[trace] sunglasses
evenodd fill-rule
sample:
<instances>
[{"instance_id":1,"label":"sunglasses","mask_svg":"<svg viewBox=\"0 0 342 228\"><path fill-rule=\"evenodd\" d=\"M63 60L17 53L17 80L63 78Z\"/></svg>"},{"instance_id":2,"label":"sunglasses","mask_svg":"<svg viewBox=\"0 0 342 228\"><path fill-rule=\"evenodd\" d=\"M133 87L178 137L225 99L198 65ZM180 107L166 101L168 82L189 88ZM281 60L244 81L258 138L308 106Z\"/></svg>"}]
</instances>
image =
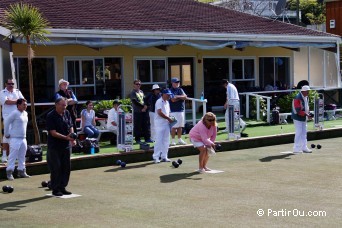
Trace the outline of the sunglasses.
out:
<instances>
[{"instance_id":1,"label":"sunglasses","mask_svg":"<svg viewBox=\"0 0 342 228\"><path fill-rule=\"evenodd\" d=\"M14 83L7 83L7 85L14 85Z\"/></svg>"},{"instance_id":2,"label":"sunglasses","mask_svg":"<svg viewBox=\"0 0 342 228\"><path fill-rule=\"evenodd\" d=\"M140 85L138 86L142 85L140 83L136 83L135 85Z\"/></svg>"},{"instance_id":3,"label":"sunglasses","mask_svg":"<svg viewBox=\"0 0 342 228\"><path fill-rule=\"evenodd\" d=\"M216 120L214 119L207 119L208 122L214 122Z\"/></svg>"}]
</instances>

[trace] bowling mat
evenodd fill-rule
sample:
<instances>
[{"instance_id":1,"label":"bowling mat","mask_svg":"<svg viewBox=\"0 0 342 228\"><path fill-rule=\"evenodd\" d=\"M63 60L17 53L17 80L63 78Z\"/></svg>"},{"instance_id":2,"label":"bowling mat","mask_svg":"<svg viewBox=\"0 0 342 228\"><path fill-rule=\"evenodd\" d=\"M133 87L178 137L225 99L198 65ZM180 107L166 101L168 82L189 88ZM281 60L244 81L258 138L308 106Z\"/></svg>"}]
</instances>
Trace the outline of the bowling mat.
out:
<instances>
[{"instance_id":1,"label":"bowling mat","mask_svg":"<svg viewBox=\"0 0 342 228\"><path fill-rule=\"evenodd\" d=\"M215 174L224 172L225 171L217 170L212 170L210 171L206 171L205 173Z\"/></svg>"},{"instance_id":2,"label":"bowling mat","mask_svg":"<svg viewBox=\"0 0 342 228\"><path fill-rule=\"evenodd\" d=\"M282 154L295 154L291 151L285 151L283 152L279 152Z\"/></svg>"},{"instance_id":3,"label":"bowling mat","mask_svg":"<svg viewBox=\"0 0 342 228\"><path fill-rule=\"evenodd\" d=\"M57 198L61 198L65 199L70 198L80 197L81 195L76 194L66 195L60 196L56 196L52 195L52 193L48 194L45 195L47 196L56 197Z\"/></svg>"}]
</instances>

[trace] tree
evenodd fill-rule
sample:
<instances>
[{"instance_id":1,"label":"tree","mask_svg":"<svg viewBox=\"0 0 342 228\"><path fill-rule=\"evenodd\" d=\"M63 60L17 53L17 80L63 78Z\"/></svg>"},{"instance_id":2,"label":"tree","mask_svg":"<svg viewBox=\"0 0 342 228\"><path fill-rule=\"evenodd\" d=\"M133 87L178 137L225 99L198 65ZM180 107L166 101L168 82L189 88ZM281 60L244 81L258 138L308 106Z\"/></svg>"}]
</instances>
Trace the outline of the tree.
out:
<instances>
[{"instance_id":1,"label":"tree","mask_svg":"<svg viewBox=\"0 0 342 228\"><path fill-rule=\"evenodd\" d=\"M301 12L302 19L301 20L303 24L308 25L321 24L325 23L326 15L325 7L325 3L321 1L313 0L299 0L299 8ZM289 0L288 4L290 10L296 10L297 6L296 5L297 0Z\"/></svg>"},{"instance_id":2,"label":"tree","mask_svg":"<svg viewBox=\"0 0 342 228\"><path fill-rule=\"evenodd\" d=\"M36 119L34 99L33 72L32 74L32 59L34 56L33 50L31 46L32 41L35 45L37 41L42 42L50 41L45 35L50 33L46 30L48 27L48 20L44 19L38 8L28 4L20 3L16 3L9 6L9 8L5 10L3 22L0 23L11 32L6 38L12 37L16 37L26 41L27 49L28 64L29 82L29 90L31 107L31 111L32 125L34 133L34 141L36 145L40 144L40 138L37 124Z\"/></svg>"}]
</instances>

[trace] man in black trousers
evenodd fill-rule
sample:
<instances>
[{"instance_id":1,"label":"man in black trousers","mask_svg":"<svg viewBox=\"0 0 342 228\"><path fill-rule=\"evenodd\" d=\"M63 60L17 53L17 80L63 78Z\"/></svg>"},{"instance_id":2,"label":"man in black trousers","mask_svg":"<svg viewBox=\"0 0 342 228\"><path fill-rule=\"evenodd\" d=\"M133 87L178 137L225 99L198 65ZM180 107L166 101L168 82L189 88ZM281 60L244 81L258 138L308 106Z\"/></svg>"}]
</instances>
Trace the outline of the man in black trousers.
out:
<instances>
[{"instance_id":1,"label":"man in black trousers","mask_svg":"<svg viewBox=\"0 0 342 228\"><path fill-rule=\"evenodd\" d=\"M68 195L73 194L65 189L68 184L70 175L70 146L77 144L75 140L70 133L74 133L72 120L70 114L68 110L66 110L67 104L67 100L62 97L56 99L55 104L55 109L48 113L47 117L46 122L48 133L47 163L51 173L50 176L52 192L53 196L58 196Z\"/></svg>"}]
</instances>

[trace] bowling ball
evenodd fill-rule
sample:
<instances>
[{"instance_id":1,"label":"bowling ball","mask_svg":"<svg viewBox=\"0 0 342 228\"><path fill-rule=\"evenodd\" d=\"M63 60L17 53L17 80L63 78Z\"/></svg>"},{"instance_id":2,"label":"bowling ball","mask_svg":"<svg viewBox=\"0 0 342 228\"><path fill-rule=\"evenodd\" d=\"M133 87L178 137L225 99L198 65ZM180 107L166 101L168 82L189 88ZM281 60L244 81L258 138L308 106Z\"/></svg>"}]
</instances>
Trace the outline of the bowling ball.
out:
<instances>
[{"instance_id":1,"label":"bowling ball","mask_svg":"<svg viewBox=\"0 0 342 228\"><path fill-rule=\"evenodd\" d=\"M221 144L217 143L215 147L216 151L221 151L222 147Z\"/></svg>"},{"instance_id":2,"label":"bowling ball","mask_svg":"<svg viewBox=\"0 0 342 228\"><path fill-rule=\"evenodd\" d=\"M173 167L178 168L179 166L178 162L174 161L172 163Z\"/></svg>"},{"instance_id":3,"label":"bowling ball","mask_svg":"<svg viewBox=\"0 0 342 228\"><path fill-rule=\"evenodd\" d=\"M321 149L323 147L319 144L317 144L317 149Z\"/></svg>"},{"instance_id":4,"label":"bowling ball","mask_svg":"<svg viewBox=\"0 0 342 228\"><path fill-rule=\"evenodd\" d=\"M125 162L121 162L121 164L120 164L122 168L125 168L126 167L126 163Z\"/></svg>"},{"instance_id":5,"label":"bowling ball","mask_svg":"<svg viewBox=\"0 0 342 228\"><path fill-rule=\"evenodd\" d=\"M122 161L121 160L117 160L116 163L116 165L121 165Z\"/></svg>"},{"instance_id":6,"label":"bowling ball","mask_svg":"<svg viewBox=\"0 0 342 228\"><path fill-rule=\"evenodd\" d=\"M15 189L11 186L8 186L7 192L10 193L12 193L14 190Z\"/></svg>"},{"instance_id":7,"label":"bowling ball","mask_svg":"<svg viewBox=\"0 0 342 228\"><path fill-rule=\"evenodd\" d=\"M317 146L315 144L311 144L311 148L315 148Z\"/></svg>"},{"instance_id":8,"label":"bowling ball","mask_svg":"<svg viewBox=\"0 0 342 228\"><path fill-rule=\"evenodd\" d=\"M48 181L42 181L41 184L42 187L48 187Z\"/></svg>"},{"instance_id":9,"label":"bowling ball","mask_svg":"<svg viewBox=\"0 0 342 228\"><path fill-rule=\"evenodd\" d=\"M70 135L69 136L74 139L77 139L77 134L75 133L70 133Z\"/></svg>"},{"instance_id":10,"label":"bowling ball","mask_svg":"<svg viewBox=\"0 0 342 228\"><path fill-rule=\"evenodd\" d=\"M182 164L182 160L180 159L178 159L177 162L180 166Z\"/></svg>"}]
</instances>

